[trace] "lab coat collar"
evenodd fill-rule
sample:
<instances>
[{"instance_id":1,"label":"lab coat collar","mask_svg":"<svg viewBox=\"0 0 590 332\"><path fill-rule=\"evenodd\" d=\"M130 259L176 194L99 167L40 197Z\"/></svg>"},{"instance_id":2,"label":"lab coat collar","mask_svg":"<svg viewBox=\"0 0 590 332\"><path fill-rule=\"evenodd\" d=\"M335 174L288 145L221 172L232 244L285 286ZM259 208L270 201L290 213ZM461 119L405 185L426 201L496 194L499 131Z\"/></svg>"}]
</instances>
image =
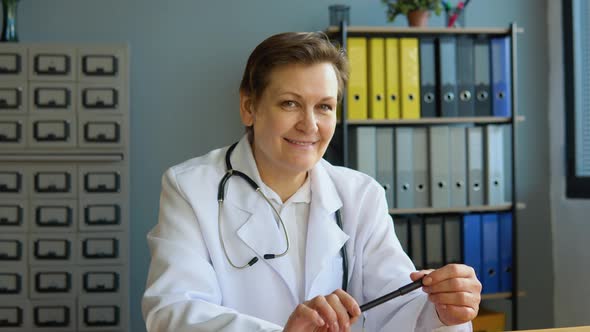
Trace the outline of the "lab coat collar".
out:
<instances>
[{"instance_id":1,"label":"lab coat collar","mask_svg":"<svg viewBox=\"0 0 590 332\"><path fill-rule=\"evenodd\" d=\"M254 212L260 199L264 202L260 195L254 191L246 181L234 175L227 183L226 194L226 201L231 203L243 210L249 212ZM260 177L247 135L244 135L238 143L232 154L230 159L233 169L242 172L248 176L259 186L263 183ZM225 170L225 153L223 156L223 166Z\"/></svg>"},{"instance_id":2,"label":"lab coat collar","mask_svg":"<svg viewBox=\"0 0 590 332\"><path fill-rule=\"evenodd\" d=\"M326 169L327 162L320 160L312 170L311 175L311 182L312 200L308 225L308 231L306 247L306 269L305 273L306 285L306 298L309 298L310 292L313 296L321 286L315 282L320 273L327 263L333 258L339 255L340 249L350 237L336 224L335 212L343 206L332 179ZM343 224L346 224L345 216L343 216Z\"/></svg>"},{"instance_id":3,"label":"lab coat collar","mask_svg":"<svg viewBox=\"0 0 590 332\"><path fill-rule=\"evenodd\" d=\"M227 184L225 204L227 204L224 213L227 217L227 222L236 223L237 235L246 245L254 251L259 259L258 264L268 264L281 278L290 292L294 306L299 302L296 288L296 281L294 268L288 258L284 256L273 259L263 259L264 254L278 254L283 252L287 246L282 227L276 222L271 208L261 195L248 185L244 180L234 176ZM238 143L231 156L232 169L240 171L247 175L260 186L262 182L246 135ZM225 168L225 158L223 162Z\"/></svg>"}]
</instances>

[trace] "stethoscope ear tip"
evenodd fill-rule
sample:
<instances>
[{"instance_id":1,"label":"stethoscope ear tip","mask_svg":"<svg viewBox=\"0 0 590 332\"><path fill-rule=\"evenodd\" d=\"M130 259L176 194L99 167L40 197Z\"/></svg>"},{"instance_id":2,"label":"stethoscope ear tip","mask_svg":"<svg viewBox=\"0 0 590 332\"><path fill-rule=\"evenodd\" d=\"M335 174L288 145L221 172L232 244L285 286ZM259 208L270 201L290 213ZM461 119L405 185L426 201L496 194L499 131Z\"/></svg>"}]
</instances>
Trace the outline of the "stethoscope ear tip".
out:
<instances>
[{"instance_id":1,"label":"stethoscope ear tip","mask_svg":"<svg viewBox=\"0 0 590 332\"><path fill-rule=\"evenodd\" d=\"M253 257L252 260L249 261L247 265L250 266L251 266L258 262L259 258L258 260L258 257Z\"/></svg>"}]
</instances>

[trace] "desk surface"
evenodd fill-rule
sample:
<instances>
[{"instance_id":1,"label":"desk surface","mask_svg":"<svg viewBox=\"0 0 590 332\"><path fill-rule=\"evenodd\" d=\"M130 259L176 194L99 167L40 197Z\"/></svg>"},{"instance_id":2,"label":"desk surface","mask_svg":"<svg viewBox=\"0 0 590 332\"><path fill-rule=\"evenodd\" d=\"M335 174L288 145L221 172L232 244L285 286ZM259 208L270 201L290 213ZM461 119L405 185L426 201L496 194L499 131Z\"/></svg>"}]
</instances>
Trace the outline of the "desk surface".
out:
<instances>
[{"instance_id":1,"label":"desk surface","mask_svg":"<svg viewBox=\"0 0 590 332\"><path fill-rule=\"evenodd\" d=\"M579 327L558 328L552 329L546 329L530 330L526 330L526 332L590 332L590 326L581 326ZM522 331L525 332L525 330Z\"/></svg>"}]
</instances>

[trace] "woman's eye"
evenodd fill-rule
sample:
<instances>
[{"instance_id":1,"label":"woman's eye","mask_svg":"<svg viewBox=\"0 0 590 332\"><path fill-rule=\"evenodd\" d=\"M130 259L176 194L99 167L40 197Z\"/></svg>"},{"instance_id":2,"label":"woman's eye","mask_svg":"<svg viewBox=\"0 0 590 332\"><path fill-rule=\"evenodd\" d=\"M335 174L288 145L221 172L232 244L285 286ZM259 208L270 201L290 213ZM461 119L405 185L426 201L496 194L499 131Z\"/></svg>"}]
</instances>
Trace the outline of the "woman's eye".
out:
<instances>
[{"instance_id":1,"label":"woman's eye","mask_svg":"<svg viewBox=\"0 0 590 332\"><path fill-rule=\"evenodd\" d=\"M281 104L285 107L288 108L293 108L297 106L296 102L294 101L288 100L290 101L285 101Z\"/></svg>"},{"instance_id":2,"label":"woman's eye","mask_svg":"<svg viewBox=\"0 0 590 332\"><path fill-rule=\"evenodd\" d=\"M333 110L333 107L330 105L326 104L322 104L321 106L320 104L320 108L325 111L329 111Z\"/></svg>"}]
</instances>

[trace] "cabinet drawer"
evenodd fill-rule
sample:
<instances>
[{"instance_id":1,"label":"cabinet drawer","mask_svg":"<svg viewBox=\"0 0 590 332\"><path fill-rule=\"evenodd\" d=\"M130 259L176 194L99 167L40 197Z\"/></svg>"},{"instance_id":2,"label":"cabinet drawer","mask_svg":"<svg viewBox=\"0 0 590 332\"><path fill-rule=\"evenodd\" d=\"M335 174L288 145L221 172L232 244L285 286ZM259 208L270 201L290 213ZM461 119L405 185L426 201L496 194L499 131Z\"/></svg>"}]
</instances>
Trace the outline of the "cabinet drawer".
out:
<instances>
[{"instance_id":1,"label":"cabinet drawer","mask_svg":"<svg viewBox=\"0 0 590 332\"><path fill-rule=\"evenodd\" d=\"M74 115L58 115L54 114L53 116L29 116L29 132L31 136L28 141L30 147L39 147L72 148L76 146L77 136L77 131L75 117Z\"/></svg>"},{"instance_id":2,"label":"cabinet drawer","mask_svg":"<svg viewBox=\"0 0 590 332\"><path fill-rule=\"evenodd\" d=\"M110 82L118 80L121 80L124 74L123 70L125 67L124 49L115 47L84 47L79 50L79 80L85 82Z\"/></svg>"},{"instance_id":3,"label":"cabinet drawer","mask_svg":"<svg viewBox=\"0 0 590 332\"><path fill-rule=\"evenodd\" d=\"M48 46L44 47L31 47L29 50L29 62L32 67L29 73L29 79L32 81L74 81L76 77L75 69L77 65L74 48L55 46Z\"/></svg>"},{"instance_id":4,"label":"cabinet drawer","mask_svg":"<svg viewBox=\"0 0 590 332\"><path fill-rule=\"evenodd\" d=\"M13 116L11 117L0 117L0 149L25 148L26 144L26 116L21 116L17 117Z\"/></svg>"},{"instance_id":5,"label":"cabinet drawer","mask_svg":"<svg viewBox=\"0 0 590 332\"><path fill-rule=\"evenodd\" d=\"M27 263L26 257L27 251L27 242L26 235L14 233L15 234L0 234L0 266L4 267L13 266L21 266Z\"/></svg>"},{"instance_id":6,"label":"cabinet drawer","mask_svg":"<svg viewBox=\"0 0 590 332\"><path fill-rule=\"evenodd\" d=\"M77 293L75 273L72 272L72 269L67 269L60 267L49 267L31 267L30 272L30 297L34 299L51 298L74 297Z\"/></svg>"},{"instance_id":7,"label":"cabinet drawer","mask_svg":"<svg viewBox=\"0 0 590 332\"><path fill-rule=\"evenodd\" d=\"M123 192L123 181L122 168L115 166L89 167L81 166L80 169L81 193L85 195L91 195L108 194L110 195Z\"/></svg>"},{"instance_id":8,"label":"cabinet drawer","mask_svg":"<svg viewBox=\"0 0 590 332\"><path fill-rule=\"evenodd\" d=\"M26 232L28 229L28 206L26 200L0 200L0 234L11 232Z\"/></svg>"},{"instance_id":9,"label":"cabinet drawer","mask_svg":"<svg viewBox=\"0 0 590 332\"><path fill-rule=\"evenodd\" d=\"M22 198L26 198L28 194L27 183L27 168L16 166L0 166L0 198L12 199L16 198L20 199Z\"/></svg>"},{"instance_id":10,"label":"cabinet drawer","mask_svg":"<svg viewBox=\"0 0 590 332\"><path fill-rule=\"evenodd\" d=\"M65 332L74 331L76 324L76 319L75 300L37 300L31 302L32 312L32 328L54 329Z\"/></svg>"},{"instance_id":11,"label":"cabinet drawer","mask_svg":"<svg viewBox=\"0 0 590 332\"><path fill-rule=\"evenodd\" d=\"M80 274L79 278L80 286L80 294L93 295L125 296L128 291L128 283L126 270L127 266L96 266L98 267L89 268L85 267L80 269Z\"/></svg>"},{"instance_id":12,"label":"cabinet drawer","mask_svg":"<svg viewBox=\"0 0 590 332\"><path fill-rule=\"evenodd\" d=\"M74 200L36 200L31 203L32 211L31 210L32 221L31 229L35 232L73 232L76 230L77 212L77 202Z\"/></svg>"},{"instance_id":13,"label":"cabinet drawer","mask_svg":"<svg viewBox=\"0 0 590 332\"><path fill-rule=\"evenodd\" d=\"M13 80L26 81L28 78L27 71L28 73L28 68L27 47L20 45L11 45L7 43L3 43L2 48L0 51L0 80Z\"/></svg>"},{"instance_id":14,"label":"cabinet drawer","mask_svg":"<svg viewBox=\"0 0 590 332\"><path fill-rule=\"evenodd\" d=\"M117 199L116 197L109 199L84 199L80 200L80 219L79 229L82 231L120 231L124 230L124 212L122 204L122 199Z\"/></svg>"},{"instance_id":15,"label":"cabinet drawer","mask_svg":"<svg viewBox=\"0 0 590 332\"><path fill-rule=\"evenodd\" d=\"M79 141L79 147L98 148L118 148L123 146L122 123L122 119L118 117L100 118L89 119L81 116L79 119L80 134Z\"/></svg>"},{"instance_id":16,"label":"cabinet drawer","mask_svg":"<svg viewBox=\"0 0 590 332\"><path fill-rule=\"evenodd\" d=\"M105 265L112 264L116 265L124 263L127 255L126 251L127 245L127 239L124 238L125 233L94 233L90 234L82 233L79 236L79 240L80 264L98 264Z\"/></svg>"},{"instance_id":17,"label":"cabinet drawer","mask_svg":"<svg viewBox=\"0 0 590 332\"><path fill-rule=\"evenodd\" d=\"M31 168L32 184L31 192L33 197L58 198L75 198L77 194L77 171L76 166L42 166Z\"/></svg>"},{"instance_id":18,"label":"cabinet drawer","mask_svg":"<svg viewBox=\"0 0 590 332\"><path fill-rule=\"evenodd\" d=\"M51 235L31 234L31 240L30 240L32 247L30 260L31 264L42 265L70 265L75 263L76 259L74 250L75 236L74 234L57 234Z\"/></svg>"},{"instance_id":19,"label":"cabinet drawer","mask_svg":"<svg viewBox=\"0 0 590 332\"><path fill-rule=\"evenodd\" d=\"M121 297L109 297L87 296L80 296L78 311L79 309L78 329L81 331L102 331L127 330L127 325L128 305L126 300Z\"/></svg>"},{"instance_id":20,"label":"cabinet drawer","mask_svg":"<svg viewBox=\"0 0 590 332\"><path fill-rule=\"evenodd\" d=\"M6 268L0 268L0 298L10 297L12 299L16 297L26 297L27 295L26 287L27 283L27 274L26 267L23 265L22 267Z\"/></svg>"},{"instance_id":21,"label":"cabinet drawer","mask_svg":"<svg viewBox=\"0 0 590 332\"><path fill-rule=\"evenodd\" d=\"M62 111L71 113L75 111L75 92L73 84L61 83L36 83L30 85L30 108L31 112L39 113L54 112Z\"/></svg>"},{"instance_id":22,"label":"cabinet drawer","mask_svg":"<svg viewBox=\"0 0 590 332\"><path fill-rule=\"evenodd\" d=\"M30 324L30 307L28 301L23 298L17 300L13 299L9 301L2 301L0 304L0 331L21 332L30 332L29 322Z\"/></svg>"},{"instance_id":23,"label":"cabinet drawer","mask_svg":"<svg viewBox=\"0 0 590 332\"><path fill-rule=\"evenodd\" d=\"M92 112L97 114L120 113L119 102L121 96L119 87L104 85L95 85L85 84L79 86L80 103L78 109L82 112Z\"/></svg>"},{"instance_id":24,"label":"cabinet drawer","mask_svg":"<svg viewBox=\"0 0 590 332\"><path fill-rule=\"evenodd\" d=\"M5 115L25 115L28 109L27 88L26 82L0 82L0 116Z\"/></svg>"}]
</instances>

